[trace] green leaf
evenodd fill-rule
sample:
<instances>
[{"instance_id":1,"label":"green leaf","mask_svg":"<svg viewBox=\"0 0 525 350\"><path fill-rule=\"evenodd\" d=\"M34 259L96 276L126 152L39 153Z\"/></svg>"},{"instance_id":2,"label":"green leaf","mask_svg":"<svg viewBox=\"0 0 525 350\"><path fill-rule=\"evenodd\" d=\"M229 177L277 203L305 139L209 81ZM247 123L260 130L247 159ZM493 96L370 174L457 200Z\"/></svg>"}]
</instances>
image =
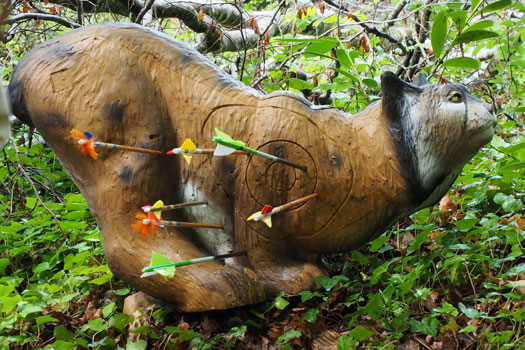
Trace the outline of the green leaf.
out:
<instances>
[{"instance_id":1,"label":"green leaf","mask_svg":"<svg viewBox=\"0 0 525 350\"><path fill-rule=\"evenodd\" d=\"M336 275L332 277L324 276L319 276L313 279L314 282L319 282L323 286L326 291L330 291L333 287L340 283L344 283L349 281L348 277L347 277L343 275Z\"/></svg>"},{"instance_id":2,"label":"green leaf","mask_svg":"<svg viewBox=\"0 0 525 350\"><path fill-rule=\"evenodd\" d=\"M54 336L57 340L61 340L66 341L74 340L74 334L68 330L67 329L65 326L61 325L55 327L54 332L53 331Z\"/></svg>"},{"instance_id":3,"label":"green leaf","mask_svg":"<svg viewBox=\"0 0 525 350\"><path fill-rule=\"evenodd\" d=\"M2 308L0 311L3 312L8 313L6 312L11 312L22 299L18 293L17 295L10 297L6 296L4 297L0 297L0 301L2 304Z\"/></svg>"},{"instance_id":4,"label":"green leaf","mask_svg":"<svg viewBox=\"0 0 525 350\"><path fill-rule=\"evenodd\" d=\"M276 308L280 310L284 310L289 304L289 302L283 298L282 297L282 292L281 295L278 296L274 299L273 304Z\"/></svg>"},{"instance_id":5,"label":"green leaf","mask_svg":"<svg viewBox=\"0 0 525 350\"><path fill-rule=\"evenodd\" d=\"M298 330L292 329L283 334L276 340L276 344L281 345L285 344L296 338L300 337L302 333Z\"/></svg>"},{"instance_id":6,"label":"green leaf","mask_svg":"<svg viewBox=\"0 0 525 350\"><path fill-rule=\"evenodd\" d=\"M310 57L316 55L323 55L330 51L337 43L338 42L337 38L329 37L322 38L328 40L324 40L311 43L306 49L303 54L306 57Z\"/></svg>"},{"instance_id":7,"label":"green leaf","mask_svg":"<svg viewBox=\"0 0 525 350\"><path fill-rule=\"evenodd\" d=\"M458 11L454 11L449 13L448 16L451 18L455 25L458 32L462 31L465 25L468 13L468 11L464 10L460 10Z\"/></svg>"},{"instance_id":8,"label":"green leaf","mask_svg":"<svg viewBox=\"0 0 525 350\"><path fill-rule=\"evenodd\" d=\"M10 260L7 258L0 258L0 275L4 275L6 273L6 269L9 264L10 264Z\"/></svg>"},{"instance_id":9,"label":"green leaf","mask_svg":"<svg viewBox=\"0 0 525 350\"><path fill-rule=\"evenodd\" d=\"M110 318L109 323L110 326L121 332L125 329L124 328L133 322L134 318L133 316L122 313L117 315Z\"/></svg>"},{"instance_id":10,"label":"green leaf","mask_svg":"<svg viewBox=\"0 0 525 350\"><path fill-rule=\"evenodd\" d=\"M377 251L383 244L389 240L389 236L385 235L382 235L371 242L369 250L373 253Z\"/></svg>"},{"instance_id":11,"label":"green leaf","mask_svg":"<svg viewBox=\"0 0 525 350\"><path fill-rule=\"evenodd\" d=\"M317 308L311 308L313 309L308 309L301 319L302 320L312 323L315 323L317 319L317 316L319 312L319 309Z\"/></svg>"},{"instance_id":12,"label":"green leaf","mask_svg":"<svg viewBox=\"0 0 525 350\"><path fill-rule=\"evenodd\" d=\"M460 332L457 333L470 333L475 331L475 329L474 325L469 325L465 327L458 331Z\"/></svg>"},{"instance_id":13,"label":"green leaf","mask_svg":"<svg viewBox=\"0 0 525 350\"><path fill-rule=\"evenodd\" d=\"M447 14L445 10L441 10L436 16L432 27L431 34L431 41L432 49L436 58L440 58L445 42L448 28Z\"/></svg>"},{"instance_id":14,"label":"green leaf","mask_svg":"<svg viewBox=\"0 0 525 350\"><path fill-rule=\"evenodd\" d=\"M338 61L343 65L347 67L352 67L353 65L353 60L346 50L341 48L338 48L336 51L336 56Z\"/></svg>"},{"instance_id":15,"label":"green leaf","mask_svg":"<svg viewBox=\"0 0 525 350\"><path fill-rule=\"evenodd\" d=\"M130 289L126 287L124 288L122 288L115 291L114 294L120 296L124 296L129 294L130 293Z\"/></svg>"},{"instance_id":16,"label":"green leaf","mask_svg":"<svg viewBox=\"0 0 525 350\"><path fill-rule=\"evenodd\" d=\"M343 334L339 339L337 345L337 350L346 350L353 349L354 346L355 348L356 342L356 341L347 335Z\"/></svg>"},{"instance_id":17,"label":"green leaf","mask_svg":"<svg viewBox=\"0 0 525 350\"><path fill-rule=\"evenodd\" d=\"M7 285L0 285L0 297L6 296L10 294L15 288L15 286L14 284L11 284Z\"/></svg>"},{"instance_id":18,"label":"green leaf","mask_svg":"<svg viewBox=\"0 0 525 350\"><path fill-rule=\"evenodd\" d=\"M49 322L58 322L59 320L49 315L43 315L45 316L40 316L36 318L36 322L37 326L40 326L42 324Z\"/></svg>"},{"instance_id":19,"label":"green leaf","mask_svg":"<svg viewBox=\"0 0 525 350\"><path fill-rule=\"evenodd\" d=\"M313 292L306 290L308 291L302 291L297 294L301 297L301 302L305 302L315 297L322 297L322 294L318 291Z\"/></svg>"},{"instance_id":20,"label":"green leaf","mask_svg":"<svg viewBox=\"0 0 525 350\"><path fill-rule=\"evenodd\" d=\"M88 322L86 326L85 324L82 328L83 332L84 331L88 329L91 330L95 332L99 332L104 330L108 328L110 326L101 318L96 318L98 319L90 320Z\"/></svg>"},{"instance_id":21,"label":"green leaf","mask_svg":"<svg viewBox=\"0 0 525 350\"><path fill-rule=\"evenodd\" d=\"M359 325L358 326L352 329L348 334L350 336L355 339L359 341L363 341L367 339L375 333Z\"/></svg>"},{"instance_id":22,"label":"green leaf","mask_svg":"<svg viewBox=\"0 0 525 350\"><path fill-rule=\"evenodd\" d=\"M362 80L364 84L368 87L372 89L375 89L379 87L379 83L374 79L368 78L363 78Z\"/></svg>"},{"instance_id":23,"label":"green leaf","mask_svg":"<svg viewBox=\"0 0 525 350\"><path fill-rule=\"evenodd\" d=\"M412 320L409 323L412 332L415 333L420 332L426 335L430 335L436 337L437 335L437 331L440 321L434 317L428 316L424 318L423 317L422 321Z\"/></svg>"},{"instance_id":24,"label":"green leaf","mask_svg":"<svg viewBox=\"0 0 525 350\"><path fill-rule=\"evenodd\" d=\"M54 350L72 350L75 348L75 344L73 343L61 340L58 340L54 342L53 345Z\"/></svg>"},{"instance_id":25,"label":"green leaf","mask_svg":"<svg viewBox=\"0 0 525 350\"><path fill-rule=\"evenodd\" d=\"M114 311L116 307L116 303L114 302L111 303L107 305L102 308L103 316L105 318L109 317Z\"/></svg>"},{"instance_id":26,"label":"green leaf","mask_svg":"<svg viewBox=\"0 0 525 350\"><path fill-rule=\"evenodd\" d=\"M139 340L135 342L131 341L128 340L127 344L126 345L126 350L145 350L147 346L147 342L144 340Z\"/></svg>"},{"instance_id":27,"label":"green leaf","mask_svg":"<svg viewBox=\"0 0 525 350\"><path fill-rule=\"evenodd\" d=\"M383 299L380 293L376 293L370 300L364 308L362 309L366 314L370 316L375 320L376 320L383 314L384 308L384 304Z\"/></svg>"},{"instance_id":28,"label":"green leaf","mask_svg":"<svg viewBox=\"0 0 525 350\"><path fill-rule=\"evenodd\" d=\"M467 308L463 303L459 302L458 305L459 309L463 312L465 316L471 319L475 319L479 317L480 313L476 309L472 308Z\"/></svg>"},{"instance_id":29,"label":"green leaf","mask_svg":"<svg viewBox=\"0 0 525 350\"><path fill-rule=\"evenodd\" d=\"M495 195L493 199L494 203L501 205L502 209L506 212L511 213L517 212L521 209L522 205L522 201L516 198L515 198L511 195L507 195L503 193L500 192Z\"/></svg>"},{"instance_id":30,"label":"green leaf","mask_svg":"<svg viewBox=\"0 0 525 350\"><path fill-rule=\"evenodd\" d=\"M443 62L443 66L447 67L460 68L472 69L476 70L480 68L481 64L481 63L478 59L467 57L456 57Z\"/></svg>"},{"instance_id":31,"label":"green leaf","mask_svg":"<svg viewBox=\"0 0 525 350\"><path fill-rule=\"evenodd\" d=\"M19 313L22 318L25 318L30 314L43 311L43 307L39 305L33 304L25 304L23 308Z\"/></svg>"},{"instance_id":32,"label":"green leaf","mask_svg":"<svg viewBox=\"0 0 525 350\"><path fill-rule=\"evenodd\" d=\"M314 88L313 84L303 80L293 78L289 80L289 87L297 90L310 90Z\"/></svg>"},{"instance_id":33,"label":"green leaf","mask_svg":"<svg viewBox=\"0 0 525 350\"><path fill-rule=\"evenodd\" d=\"M486 19L488 20L483 20L472 24L467 28L466 28L464 32L476 30L480 30L491 27L494 25L494 22L491 20Z\"/></svg>"},{"instance_id":34,"label":"green leaf","mask_svg":"<svg viewBox=\"0 0 525 350\"><path fill-rule=\"evenodd\" d=\"M476 225L476 224L479 220L477 218L473 218L471 219L463 219L456 222L456 227L461 230L466 230L470 229Z\"/></svg>"},{"instance_id":35,"label":"green leaf","mask_svg":"<svg viewBox=\"0 0 525 350\"><path fill-rule=\"evenodd\" d=\"M491 31L483 30L470 30L461 34L457 37L454 40L450 46L454 46L463 43L468 43L476 41L478 41L490 38L494 38L499 37L499 34L495 32Z\"/></svg>"},{"instance_id":36,"label":"green leaf","mask_svg":"<svg viewBox=\"0 0 525 350\"><path fill-rule=\"evenodd\" d=\"M489 4L482 9L483 14L487 14L487 13L496 11L503 8L511 5L513 1L509 0L501 0Z\"/></svg>"},{"instance_id":37,"label":"green leaf","mask_svg":"<svg viewBox=\"0 0 525 350\"><path fill-rule=\"evenodd\" d=\"M482 0L472 0L471 3L471 9L470 7L471 12L475 11L477 7Z\"/></svg>"},{"instance_id":38,"label":"green leaf","mask_svg":"<svg viewBox=\"0 0 525 350\"><path fill-rule=\"evenodd\" d=\"M113 278L113 274L110 272L107 273L99 277L89 281L89 283L98 285L102 285L108 282Z\"/></svg>"}]
</instances>

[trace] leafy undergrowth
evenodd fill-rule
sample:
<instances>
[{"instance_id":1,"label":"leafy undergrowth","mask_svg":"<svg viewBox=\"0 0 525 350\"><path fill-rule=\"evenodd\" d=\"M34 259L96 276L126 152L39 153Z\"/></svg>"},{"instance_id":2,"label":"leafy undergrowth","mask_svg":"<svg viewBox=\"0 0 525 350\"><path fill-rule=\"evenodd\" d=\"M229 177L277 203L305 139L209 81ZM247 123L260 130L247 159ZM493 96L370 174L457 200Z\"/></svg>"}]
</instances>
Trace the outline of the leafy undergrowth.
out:
<instances>
[{"instance_id":1,"label":"leafy undergrowth","mask_svg":"<svg viewBox=\"0 0 525 350\"><path fill-rule=\"evenodd\" d=\"M341 255L323 257L331 277L318 278L319 290L306 291L297 296L282 295L267 303L225 311L182 315L158 300L132 316L123 313L123 300L134 292L128 285L114 279L105 261L100 234L82 196L67 176L49 148L39 145L25 149L20 131L14 136L21 143L16 149L9 145L4 152L4 165L0 170L2 185L0 200L2 215L0 250L0 349L182 349L214 349L231 348L254 349L344 349L360 348L385 349L525 349L525 260L524 256L525 218L523 211L525 144L522 127L514 121L500 122L500 134L467 165L453 188L438 206L418 212L360 250ZM39 198L35 196L32 186L39 189Z\"/></svg>"}]
</instances>

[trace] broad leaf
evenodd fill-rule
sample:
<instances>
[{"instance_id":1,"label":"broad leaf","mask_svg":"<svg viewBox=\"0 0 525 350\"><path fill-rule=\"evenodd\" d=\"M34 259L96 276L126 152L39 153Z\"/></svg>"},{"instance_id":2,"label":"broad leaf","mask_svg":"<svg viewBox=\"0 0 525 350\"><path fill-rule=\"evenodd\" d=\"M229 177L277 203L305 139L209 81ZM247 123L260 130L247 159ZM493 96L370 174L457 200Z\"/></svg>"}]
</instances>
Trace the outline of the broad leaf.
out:
<instances>
[{"instance_id":1,"label":"broad leaf","mask_svg":"<svg viewBox=\"0 0 525 350\"><path fill-rule=\"evenodd\" d=\"M448 31L447 25L448 21L447 20L447 14L445 10L441 10L436 16L432 27L431 36L431 43L432 47L435 57L440 58L446 39L447 29Z\"/></svg>"},{"instance_id":2,"label":"broad leaf","mask_svg":"<svg viewBox=\"0 0 525 350\"><path fill-rule=\"evenodd\" d=\"M474 69L476 70L480 68L481 63L478 59L467 57L457 57L448 60L443 63L443 66L448 67L459 68Z\"/></svg>"},{"instance_id":3,"label":"broad leaf","mask_svg":"<svg viewBox=\"0 0 525 350\"><path fill-rule=\"evenodd\" d=\"M489 4L482 9L483 14L486 14L490 12L496 11L503 8L511 5L513 1L509 0L501 0Z\"/></svg>"},{"instance_id":4,"label":"broad leaf","mask_svg":"<svg viewBox=\"0 0 525 350\"><path fill-rule=\"evenodd\" d=\"M454 40L450 46L454 46L462 43L466 43L483 40L485 39L498 37L500 35L497 33L492 31L482 30L470 30L461 34L457 37Z\"/></svg>"}]
</instances>

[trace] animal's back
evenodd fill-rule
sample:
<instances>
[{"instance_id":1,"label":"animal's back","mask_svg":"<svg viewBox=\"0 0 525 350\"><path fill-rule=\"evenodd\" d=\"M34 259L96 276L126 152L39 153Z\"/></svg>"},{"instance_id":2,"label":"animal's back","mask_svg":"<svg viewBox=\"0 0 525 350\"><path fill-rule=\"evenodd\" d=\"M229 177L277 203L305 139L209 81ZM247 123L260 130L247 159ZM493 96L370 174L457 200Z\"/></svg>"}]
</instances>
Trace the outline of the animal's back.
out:
<instances>
[{"instance_id":1,"label":"animal's back","mask_svg":"<svg viewBox=\"0 0 525 350\"><path fill-rule=\"evenodd\" d=\"M152 99L161 100L166 104L174 102L181 106L181 101L200 100L199 105L212 107L226 98L231 103L244 102L253 96L261 96L258 92L237 81L214 65L197 51L165 35L137 25L119 24L96 25L75 30L40 45L23 58L16 69L12 80L14 89L11 93L15 108L15 114L25 122L31 122L30 115L25 102L37 99L46 101L48 106L57 105L62 108L64 99L84 102L87 106L94 105L108 109L117 115L123 104L134 101L120 101L120 106L100 106L106 102L109 103L120 100L120 96L136 94L135 99L143 99L145 103L152 103ZM40 92L41 96L25 97L25 86L29 83L40 88L30 90ZM97 95L102 90L100 84L109 81L114 85L113 93L110 97L107 90L103 90L104 96ZM172 101L175 94L177 101Z\"/></svg>"}]
</instances>

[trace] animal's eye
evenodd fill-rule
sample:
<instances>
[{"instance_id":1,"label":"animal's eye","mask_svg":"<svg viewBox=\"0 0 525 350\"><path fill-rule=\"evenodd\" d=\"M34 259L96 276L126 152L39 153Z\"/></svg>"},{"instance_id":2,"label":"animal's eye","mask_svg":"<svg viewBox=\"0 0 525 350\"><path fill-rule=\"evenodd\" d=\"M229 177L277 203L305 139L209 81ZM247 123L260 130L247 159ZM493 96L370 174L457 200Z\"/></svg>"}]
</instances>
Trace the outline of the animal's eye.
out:
<instances>
[{"instance_id":1,"label":"animal's eye","mask_svg":"<svg viewBox=\"0 0 525 350\"><path fill-rule=\"evenodd\" d=\"M458 92L454 92L449 96L449 100L454 103L457 103L462 102L463 98L463 96L462 94Z\"/></svg>"}]
</instances>

